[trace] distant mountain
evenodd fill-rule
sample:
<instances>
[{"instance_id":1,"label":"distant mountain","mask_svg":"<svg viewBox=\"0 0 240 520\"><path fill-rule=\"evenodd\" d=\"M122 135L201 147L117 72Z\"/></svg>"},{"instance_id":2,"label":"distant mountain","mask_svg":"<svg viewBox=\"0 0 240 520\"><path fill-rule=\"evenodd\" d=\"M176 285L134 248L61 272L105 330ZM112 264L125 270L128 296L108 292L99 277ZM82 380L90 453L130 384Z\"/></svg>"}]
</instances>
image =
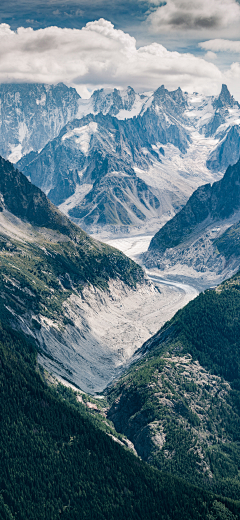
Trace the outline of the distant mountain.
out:
<instances>
[{"instance_id":1,"label":"distant mountain","mask_svg":"<svg viewBox=\"0 0 240 520\"><path fill-rule=\"evenodd\" d=\"M240 153L239 127L240 108L224 84L218 97L184 93L180 88L170 92L162 86L155 91L138 94L130 87L124 90L114 89L95 90L89 100L81 99L75 90L60 84L56 86L22 84L24 85L2 85L2 100L0 117L2 141L2 155L17 163L18 168L46 193L54 204L61 205L61 209L85 229L92 232L102 231L122 233L154 232L178 211L186 202L191 194L199 185L219 179L229 164L233 164L238 160Z\"/></svg>"},{"instance_id":2,"label":"distant mountain","mask_svg":"<svg viewBox=\"0 0 240 520\"><path fill-rule=\"evenodd\" d=\"M172 271L177 264L183 275L184 265L190 277L194 275L190 268L196 273L202 273L202 278L207 282L208 275L211 286L211 276L219 275L222 279L232 272L236 271L240 264L240 252L238 244L240 237L239 233L240 211L240 160L233 166L229 166L223 178L212 185L208 184L200 187L195 191L183 209L161 228L151 241L148 252L145 257L147 265L158 265L159 269Z\"/></svg>"},{"instance_id":3,"label":"distant mountain","mask_svg":"<svg viewBox=\"0 0 240 520\"><path fill-rule=\"evenodd\" d=\"M117 116L120 119L131 118L138 115L144 108L153 94L153 92L149 92L138 95L130 85L127 89L120 90L115 88L113 89L107 88L94 91L89 100L81 100L79 106L78 117L80 118L90 113L94 114L101 113L105 115Z\"/></svg>"},{"instance_id":4,"label":"distant mountain","mask_svg":"<svg viewBox=\"0 0 240 520\"><path fill-rule=\"evenodd\" d=\"M109 113L116 113L116 101L119 97L119 93L112 94L110 100L115 104L106 106L108 93L104 98L104 91L95 96L99 101L95 108L102 109L105 114L101 113L96 115L90 114L68 124L55 140L51 141L39 154L30 154L18 162L18 166L33 182L44 190L55 204L61 205L61 209L86 229L93 231L104 226L119 228L141 227L147 225L149 220L155 220L175 212L191 192L191 184L198 185L202 178L187 179L175 172L170 176L165 165L174 150L184 158L191 142L190 132L186 127L187 120L184 114L187 104L186 97L180 89L169 93L164 87L160 87L148 100L147 104L143 105L139 115L124 120L113 117ZM206 178L213 178L206 170Z\"/></svg>"},{"instance_id":5,"label":"distant mountain","mask_svg":"<svg viewBox=\"0 0 240 520\"><path fill-rule=\"evenodd\" d=\"M133 443L140 457L161 470L181 477L204 488L235 499L239 498L240 482L239 475L240 453L239 435L240 415L239 401L240 394L240 277L239 273L213 290L209 290L201 294L175 315L171 321L165 324L161 330L145 343L135 356L136 361L122 377L106 390L110 406L107 416L114 423L116 430L127 436Z\"/></svg>"},{"instance_id":6,"label":"distant mountain","mask_svg":"<svg viewBox=\"0 0 240 520\"><path fill-rule=\"evenodd\" d=\"M80 97L74 88L69 88L62 83L55 85L21 83L23 84L0 84L0 155L9 160L15 163L24 155L32 151L38 151L44 147L46 143L56 137L64 125L75 117L78 111Z\"/></svg>"},{"instance_id":7,"label":"distant mountain","mask_svg":"<svg viewBox=\"0 0 240 520\"><path fill-rule=\"evenodd\" d=\"M94 91L90 99L80 101L78 115L79 118L90 113L95 115L100 112L104 115L109 115L117 117L119 120L128 119L144 114L149 107L154 107L158 106L162 112L169 111L173 114L182 114L187 104L187 97L179 87L176 91L168 91L163 85L154 92L152 91L139 94L135 92L133 88L129 86L127 89L120 90L115 88L113 89L102 89Z\"/></svg>"}]
</instances>

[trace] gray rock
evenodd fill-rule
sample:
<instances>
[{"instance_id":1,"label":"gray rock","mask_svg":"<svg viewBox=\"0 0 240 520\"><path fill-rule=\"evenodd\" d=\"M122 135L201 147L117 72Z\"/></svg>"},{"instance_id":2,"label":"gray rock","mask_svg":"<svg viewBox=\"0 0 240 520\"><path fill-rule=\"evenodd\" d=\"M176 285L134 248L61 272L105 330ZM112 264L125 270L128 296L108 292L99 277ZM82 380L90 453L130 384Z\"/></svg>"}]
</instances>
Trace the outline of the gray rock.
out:
<instances>
[{"instance_id":1,"label":"gray rock","mask_svg":"<svg viewBox=\"0 0 240 520\"><path fill-rule=\"evenodd\" d=\"M44 147L46 143L56 137L59 133L62 127L70 120L74 118L78 110L78 104L80 97L74 88L69 88L62 83L57 85L37 84L26 84L0 84L0 155L12 162L16 162L24 155L32 151L37 151Z\"/></svg>"}]
</instances>

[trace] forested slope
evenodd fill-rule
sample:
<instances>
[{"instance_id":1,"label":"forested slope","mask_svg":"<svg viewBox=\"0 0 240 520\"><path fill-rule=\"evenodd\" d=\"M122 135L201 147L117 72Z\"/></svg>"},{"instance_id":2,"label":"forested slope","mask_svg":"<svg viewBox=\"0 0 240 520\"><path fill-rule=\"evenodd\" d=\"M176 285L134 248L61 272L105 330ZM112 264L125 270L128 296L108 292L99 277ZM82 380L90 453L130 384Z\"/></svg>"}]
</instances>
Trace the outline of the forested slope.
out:
<instances>
[{"instance_id":1,"label":"forested slope","mask_svg":"<svg viewBox=\"0 0 240 520\"><path fill-rule=\"evenodd\" d=\"M225 519L234 520L240 517L240 505L225 499L218 498L150 467L93 426L86 416L64 401L54 389L47 387L36 370L36 354L34 346L22 335L12 330L8 324L8 315L1 306L1 337L0 348L1 370L0 374L1 396L1 423L0 444L1 466L0 489L0 518L8 520L60 519L112 519L172 519L193 520L206 518L210 520Z\"/></svg>"},{"instance_id":2,"label":"forested slope","mask_svg":"<svg viewBox=\"0 0 240 520\"><path fill-rule=\"evenodd\" d=\"M137 362L122 379L110 388L108 394L111 404L108 416L114 423L117 430L127 435L141 457L161 469L183 477L189 481L228 496L236 498L240 496L240 347L240 273L213 290L209 290L201 294L180 311L152 338L144 345L140 351L144 358Z\"/></svg>"}]
</instances>

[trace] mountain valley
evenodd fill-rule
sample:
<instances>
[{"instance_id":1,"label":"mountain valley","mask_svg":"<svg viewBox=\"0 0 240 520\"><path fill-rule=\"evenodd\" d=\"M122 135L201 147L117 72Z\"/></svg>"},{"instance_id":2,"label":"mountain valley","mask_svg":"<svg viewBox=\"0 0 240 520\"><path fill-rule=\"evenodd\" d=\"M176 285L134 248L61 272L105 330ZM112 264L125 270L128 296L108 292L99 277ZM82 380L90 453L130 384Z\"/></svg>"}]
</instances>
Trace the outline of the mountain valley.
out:
<instances>
[{"instance_id":1,"label":"mountain valley","mask_svg":"<svg viewBox=\"0 0 240 520\"><path fill-rule=\"evenodd\" d=\"M0 214L1 246L1 293L11 314L17 328L28 334L37 341L39 351L38 360L50 372L59 377L90 393L101 392L106 386L130 361L136 350L167 320L195 295L164 286L156 287L144 274L141 268L117 250L88 237L82 230L73 224L54 207L40 190L34 186L8 162L1 159L0 189L2 196L2 210Z\"/></svg>"},{"instance_id":2,"label":"mountain valley","mask_svg":"<svg viewBox=\"0 0 240 520\"><path fill-rule=\"evenodd\" d=\"M240 301L240 136L240 107L223 84L219 96L205 96L158 88L155 92L137 93L129 86L126 90L104 89L95 91L88 100L81 99L75 90L64 85L1 85L0 89L2 132L0 142L0 243L0 319L1 453L0 520L74 520L79 518L105 520L238 520L240 516L240 357L239 353Z\"/></svg>"}]
</instances>

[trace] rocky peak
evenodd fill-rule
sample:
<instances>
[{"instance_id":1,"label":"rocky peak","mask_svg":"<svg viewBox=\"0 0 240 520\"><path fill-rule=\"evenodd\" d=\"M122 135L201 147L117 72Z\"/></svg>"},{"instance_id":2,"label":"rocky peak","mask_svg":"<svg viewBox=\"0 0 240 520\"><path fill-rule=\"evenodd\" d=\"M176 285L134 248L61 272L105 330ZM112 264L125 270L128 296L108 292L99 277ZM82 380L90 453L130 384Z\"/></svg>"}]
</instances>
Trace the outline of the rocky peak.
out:
<instances>
[{"instance_id":1,"label":"rocky peak","mask_svg":"<svg viewBox=\"0 0 240 520\"><path fill-rule=\"evenodd\" d=\"M163 106L165 111L176 114L181 114L185 109L187 105L187 100L182 91L180 87L174 91L168 91L163 85L157 89L154 93L154 99L153 104L156 106Z\"/></svg>"},{"instance_id":2,"label":"rocky peak","mask_svg":"<svg viewBox=\"0 0 240 520\"><path fill-rule=\"evenodd\" d=\"M187 105L187 101L186 97L182 91L180 87L178 87L178 89L174 91L169 92L170 97L179 105L177 106L182 106L185 108Z\"/></svg>"},{"instance_id":3,"label":"rocky peak","mask_svg":"<svg viewBox=\"0 0 240 520\"><path fill-rule=\"evenodd\" d=\"M113 116L117 115L120 110L131 110L135 100L136 95L134 89L129 85L126 90L121 91L115 88L113 89L102 89L94 91L92 95L93 107L95 112L101 112L105 115L108 114Z\"/></svg>"},{"instance_id":4,"label":"rocky peak","mask_svg":"<svg viewBox=\"0 0 240 520\"><path fill-rule=\"evenodd\" d=\"M128 94L128 95L132 95L136 93L135 92L134 89L130 86L128 86L126 90Z\"/></svg>"},{"instance_id":5,"label":"rocky peak","mask_svg":"<svg viewBox=\"0 0 240 520\"><path fill-rule=\"evenodd\" d=\"M213 104L214 108L218 109L219 108L226 108L235 106L239 106L239 105L235 100L234 98L230 93L228 89L227 85L223 84L222 87L221 91L218 97Z\"/></svg>"},{"instance_id":6,"label":"rocky peak","mask_svg":"<svg viewBox=\"0 0 240 520\"><path fill-rule=\"evenodd\" d=\"M167 93L168 95L168 91L167 88L166 90L164 85L161 85L154 93L154 100L159 101L164 101L166 97Z\"/></svg>"},{"instance_id":7,"label":"rocky peak","mask_svg":"<svg viewBox=\"0 0 240 520\"><path fill-rule=\"evenodd\" d=\"M131 109L132 107L136 98L136 94L134 90L131 86L128 86L126 90L123 94L126 96L122 95L122 99L124 100L124 109L132 110Z\"/></svg>"}]
</instances>

